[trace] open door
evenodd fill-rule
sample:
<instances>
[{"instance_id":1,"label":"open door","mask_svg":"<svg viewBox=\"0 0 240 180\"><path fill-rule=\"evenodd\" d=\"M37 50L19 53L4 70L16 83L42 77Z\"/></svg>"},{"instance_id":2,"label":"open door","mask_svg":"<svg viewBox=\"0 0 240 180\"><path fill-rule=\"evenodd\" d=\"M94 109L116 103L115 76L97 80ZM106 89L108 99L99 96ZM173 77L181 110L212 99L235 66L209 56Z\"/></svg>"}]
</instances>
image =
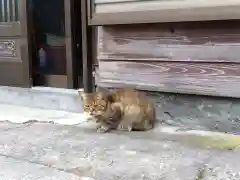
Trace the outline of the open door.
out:
<instances>
[{"instance_id":1,"label":"open door","mask_svg":"<svg viewBox=\"0 0 240 180\"><path fill-rule=\"evenodd\" d=\"M0 85L10 86L14 86L27 87L31 86L31 79L29 66L28 41L27 15L27 0L0 0Z\"/></svg>"},{"instance_id":2,"label":"open door","mask_svg":"<svg viewBox=\"0 0 240 180\"><path fill-rule=\"evenodd\" d=\"M76 68L76 51L77 45L75 41L76 37L75 31L77 32L74 21L76 19L74 16L74 0L31 0L32 6L31 12L33 16L31 21L29 21L33 23L30 26L34 33L32 42L32 46L34 50L33 56L33 66L34 86L42 86L64 88L72 88L76 87L77 81ZM81 59L77 59L77 61L81 61Z\"/></svg>"}]
</instances>

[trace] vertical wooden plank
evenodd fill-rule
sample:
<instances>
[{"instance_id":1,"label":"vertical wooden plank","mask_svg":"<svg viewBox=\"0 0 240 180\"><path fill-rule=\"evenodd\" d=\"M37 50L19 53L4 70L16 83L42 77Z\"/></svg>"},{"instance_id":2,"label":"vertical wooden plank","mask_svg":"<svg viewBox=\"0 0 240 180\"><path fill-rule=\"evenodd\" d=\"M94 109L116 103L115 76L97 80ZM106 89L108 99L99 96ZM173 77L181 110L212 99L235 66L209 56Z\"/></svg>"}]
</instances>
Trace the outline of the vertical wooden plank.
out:
<instances>
[{"instance_id":1,"label":"vertical wooden plank","mask_svg":"<svg viewBox=\"0 0 240 180\"><path fill-rule=\"evenodd\" d=\"M87 0L87 16L88 24L90 24L92 16L95 11L95 0Z\"/></svg>"},{"instance_id":2,"label":"vertical wooden plank","mask_svg":"<svg viewBox=\"0 0 240 180\"><path fill-rule=\"evenodd\" d=\"M1 0L2 6L2 10L1 8L2 14L2 22L5 22L6 21L5 14L5 0Z\"/></svg>"},{"instance_id":3,"label":"vertical wooden plank","mask_svg":"<svg viewBox=\"0 0 240 180\"><path fill-rule=\"evenodd\" d=\"M73 31L74 25L72 19L73 18L74 8L74 1L72 0L64 0L65 19L65 36L66 50L67 72L67 86L69 89L74 88L74 64L73 62L75 58L74 55L75 53L73 52L75 48L73 42L72 29Z\"/></svg>"},{"instance_id":4,"label":"vertical wooden plank","mask_svg":"<svg viewBox=\"0 0 240 180\"><path fill-rule=\"evenodd\" d=\"M91 46L93 34L92 29L93 28L88 26L87 17L87 1L83 0L81 2L81 14L82 32L82 49L83 67L83 78L84 92L92 92L93 90L93 57L91 51Z\"/></svg>"},{"instance_id":5,"label":"vertical wooden plank","mask_svg":"<svg viewBox=\"0 0 240 180\"><path fill-rule=\"evenodd\" d=\"M12 21L16 21L16 7L15 0L12 0Z\"/></svg>"},{"instance_id":6,"label":"vertical wooden plank","mask_svg":"<svg viewBox=\"0 0 240 180\"><path fill-rule=\"evenodd\" d=\"M7 22L10 22L11 20L11 15L10 4L10 0L7 0L7 8L6 12L7 16Z\"/></svg>"},{"instance_id":7,"label":"vertical wooden plank","mask_svg":"<svg viewBox=\"0 0 240 180\"><path fill-rule=\"evenodd\" d=\"M23 67L23 84L25 87L29 87L32 86L32 68L30 60L29 45L30 44L29 39L29 27L28 23L29 15L28 9L29 11L28 0L19 0L18 3L19 10L18 12L20 13L19 18L20 16L21 32L21 48L20 46L21 52L21 56Z\"/></svg>"},{"instance_id":8,"label":"vertical wooden plank","mask_svg":"<svg viewBox=\"0 0 240 180\"><path fill-rule=\"evenodd\" d=\"M93 66L92 71L92 83L95 89L96 83L95 81L99 65L97 57L98 51L98 27L92 26L89 27L92 29L91 32L92 33L91 36L91 49L90 47L91 51L92 65Z\"/></svg>"}]
</instances>

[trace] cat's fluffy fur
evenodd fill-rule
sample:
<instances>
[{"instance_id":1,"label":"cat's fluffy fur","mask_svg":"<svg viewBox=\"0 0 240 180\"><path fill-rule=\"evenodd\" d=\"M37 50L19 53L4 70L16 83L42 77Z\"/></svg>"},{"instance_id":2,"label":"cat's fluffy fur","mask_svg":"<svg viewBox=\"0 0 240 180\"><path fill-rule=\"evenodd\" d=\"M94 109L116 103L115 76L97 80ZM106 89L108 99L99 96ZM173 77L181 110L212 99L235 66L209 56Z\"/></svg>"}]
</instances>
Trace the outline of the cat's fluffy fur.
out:
<instances>
[{"instance_id":1,"label":"cat's fluffy fur","mask_svg":"<svg viewBox=\"0 0 240 180\"><path fill-rule=\"evenodd\" d=\"M155 108L153 104L149 99L144 92L141 92L131 88L123 88L111 91L106 90L99 87L97 91L98 92L86 94L88 93L78 92L82 100L85 112L89 113L91 116L96 118L99 124L98 131L105 132L111 129L116 129L125 131L140 130L140 131L149 130L153 128L155 119L156 119Z\"/></svg>"}]
</instances>

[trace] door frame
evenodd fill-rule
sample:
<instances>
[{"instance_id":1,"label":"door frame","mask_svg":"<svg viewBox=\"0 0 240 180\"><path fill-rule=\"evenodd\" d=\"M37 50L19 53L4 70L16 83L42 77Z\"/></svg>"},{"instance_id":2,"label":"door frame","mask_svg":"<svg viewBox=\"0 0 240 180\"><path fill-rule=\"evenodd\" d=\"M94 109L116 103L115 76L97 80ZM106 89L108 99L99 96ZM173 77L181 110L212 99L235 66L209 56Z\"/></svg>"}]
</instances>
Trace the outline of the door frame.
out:
<instances>
[{"instance_id":1,"label":"door frame","mask_svg":"<svg viewBox=\"0 0 240 180\"><path fill-rule=\"evenodd\" d=\"M81 15L79 23L81 23L81 27L82 51L81 53L82 63L78 63L76 62L80 59L76 59L76 52L77 46L75 37L74 32L75 34L75 24L78 21L74 21L75 15L74 11L76 10L74 0L64 0L65 22L65 32L66 54L66 75L45 75L45 79L50 85L55 86L62 86L67 85L63 88L76 89L83 85L85 92L92 92L94 89L94 79L93 75L94 69L94 64L96 61L97 44L96 37L97 32L95 27L88 26L87 15L87 3L85 0L81 0L81 10ZM80 81L79 78L79 74L77 73L80 68L84 71ZM82 67L76 67L80 64Z\"/></svg>"},{"instance_id":2,"label":"door frame","mask_svg":"<svg viewBox=\"0 0 240 180\"><path fill-rule=\"evenodd\" d=\"M75 88L76 84L75 61L76 61L75 54L74 40L73 31L75 26L74 25L73 21L74 9L74 5L73 0L64 0L64 18L65 34L64 38L65 40L65 45L66 65L66 74L64 75L44 75L44 80L47 85L51 87L55 87L72 89Z\"/></svg>"},{"instance_id":3,"label":"door frame","mask_svg":"<svg viewBox=\"0 0 240 180\"><path fill-rule=\"evenodd\" d=\"M73 33L75 33L74 28L75 28L74 19L74 0L64 0L64 4L65 20L65 34L66 52L66 65L67 83L67 88L71 89L76 88L77 84L77 79L76 68L75 63L76 65L76 51L75 53L76 47L76 42L74 38Z\"/></svg>"},{"instance_id":4,"label":"door frame","mask_svg":"<svg viewBox=\"0 0 240 180\"><path fill-rule=\"evenodd\" d=\"M74 9L74 1L72 0L64 0L64 17L65 35L64 37L65 41L66 69L66 75L44 75L44 80L47 85L51 87L74 89L76 86L76 75L75 60L76 62L75 53L75 48L74 44L75 40L73 35L75 26L73 21Z\"/></svg>"},{"instance_id":5,"label":"door frame","mask_svg":"<svg viewBox=\"0 0 240 180\"><path fill-rule=\"evenodd\" d=\"M83 71L83 84L84 92L89 93L93 92L94 91L95 83L93 74L95 71L94 65L97 59L97 42L96 37L97 39L97 34L96 27L88 25L88 5L87 0L81 0L81 13L82 33L82 51Z\"/></svg>"},{"instance_id":6,"label":"door frame","mask_svg":"<svg viewBox=\"0 0 240 180\"><path fill-rule=\"evenodd\" d=\"M30 37L29 20L29 5L28 0L20 0L18 2L20 17L21 34L21 38L22 44L20 49L21 53L22 64L23 64L24 87L32 87L33 82L32 75L32 59L30 59L30 53L31 49L30 44Z\"/></svg>"},{"instance_id":7,"label":"door frame","mask_svg":"<svg viewBox=\"0 0 240 180\"><path fill-rule=\"evenodd\" d=\"M75 45L74 47L75 40L73 35L74 31L74 27L75 27L73 22L74 6L73 0L63 0L64 6L64 21L65 35L63 36L65 43L66 68L66 74L61 75L49 74L45 74L38 71L35 72L36 76L34 77L39 79L35 81L37 81L37 86L40 85L40 86L44 85L49 87L66 88L71 89L76 88L77 81L76 78L76 73L75 60L76 62L75 53ZM31 66L32 68L32 64L31 62Z\"/></svg>"}]
</instances>

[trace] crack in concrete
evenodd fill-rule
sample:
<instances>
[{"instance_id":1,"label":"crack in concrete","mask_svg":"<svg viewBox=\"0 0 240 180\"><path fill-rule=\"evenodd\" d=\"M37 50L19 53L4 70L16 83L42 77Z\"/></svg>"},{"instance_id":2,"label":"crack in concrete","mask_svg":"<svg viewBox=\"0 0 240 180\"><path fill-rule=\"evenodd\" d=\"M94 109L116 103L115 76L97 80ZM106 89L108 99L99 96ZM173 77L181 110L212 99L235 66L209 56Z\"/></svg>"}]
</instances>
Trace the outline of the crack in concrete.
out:
<instances>
[{"instance_id":1,"label":"crack in concrete","mask_svg":"<svg viewBox=\"0 0 240 180\"><path fill-rule=\"evenodd\" d=\"M1 131L7 132L7 131L19 129L29 127L34 124L38 123L53 124L55 123L52 121L43 121L33 120L29 120L25 122L21 123L13 123L7 120L5 121L0 122L2 123L17 124L17 126L9 128L1 129Z\"/></svg>"},{"instance_id":2,"label":"crack in concrete","mask_svg":"<svg viewBox=\"0 0 240 180\"><path fill-rule=\"evenodd\" d=\"M42 163L37 161L33 161L26 159L14 156L4 154L0 153L0 156L3 157L8 158L19 161L26 162L32 164L43 166L47 168L49 168L53 170L57 170L58 171L67 173L75 175L79 177L81 177L80 173L79 172L81 171L76 172L73 170L78 169L77 167L69 169L66 169L54 167L49 164Z\"/></svg>"},{"instance_id":3,"label":"crack in concrete","mask_svg":"<svg viewBox=\"0 0 240 180\"><path fill-rule=\"evenodd\" d=\"M16 127L10 128L2 129L2 131L7 132L7 131L19 129L24 128L31 126L31 124L27 124L23 126L21 126L21 125Z\"/></svg>"},{"instance_id":4,"label":"crack in concrete","mask_svg":"<svg viewBox=\"0 0 240 180\"><path fill-rule=\"evenodd\" d=\"M30 125L38 123L47 124L56 124L52 121L45 121L33 120L29 120L27 121L22 123L22 124L26 124Z\"/></svg>"}]
</instances>

